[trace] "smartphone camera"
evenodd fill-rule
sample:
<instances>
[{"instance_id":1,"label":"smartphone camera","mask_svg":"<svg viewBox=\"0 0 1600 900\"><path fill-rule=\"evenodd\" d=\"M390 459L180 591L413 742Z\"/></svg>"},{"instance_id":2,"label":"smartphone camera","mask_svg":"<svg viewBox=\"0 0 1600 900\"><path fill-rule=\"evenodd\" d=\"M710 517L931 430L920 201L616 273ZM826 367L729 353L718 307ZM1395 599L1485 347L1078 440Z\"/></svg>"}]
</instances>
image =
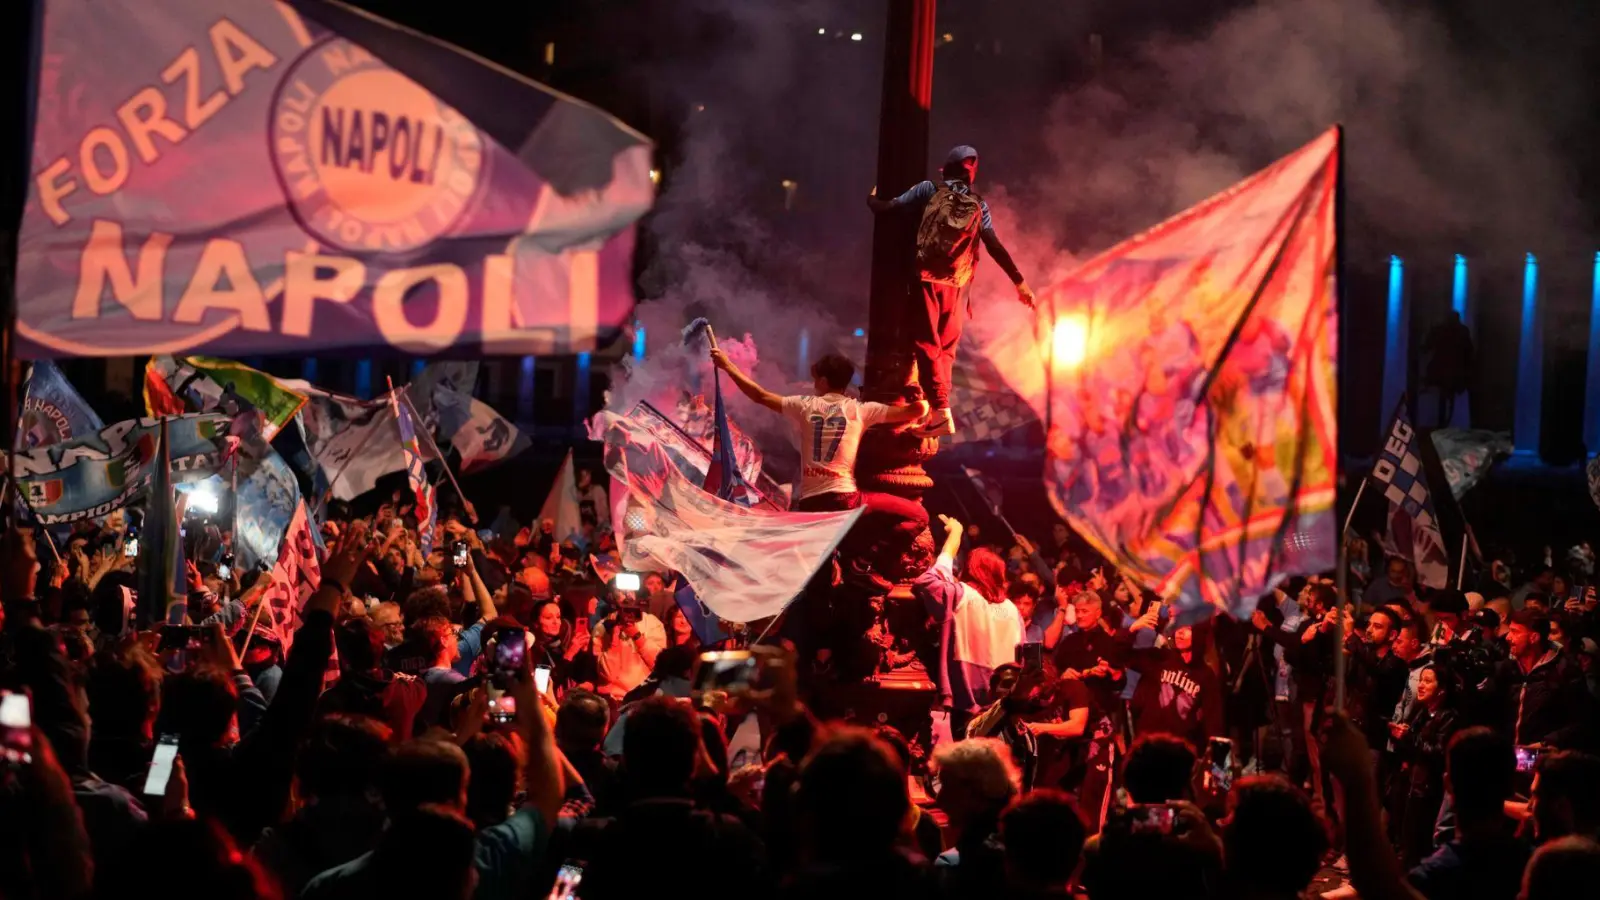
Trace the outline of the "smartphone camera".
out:
<instances>
[{"instance_id":1,"label":"smartphone camera","mask_svg":"<svg viewBox=\"0 0 1600 900\"><path fill-rule=\"evenodd\" d=\"M549 692L551 681L551 668L547 666L538 666L533 670L534 682L536 688L541 694L545 694Z\"/></svg>"},{"instance_id":2,"label":"smartphone camera","mask_svg":"<svg viewBox=\"0 0 1600 900\"><path fill-rule=\"evenodd\" d=\"M31 699L27 694L0 691L0 755L8 765L25 765L32 762L32 736Z\"/></svg>"},{"instance_id":3,"label":"smartphone camera","mask_svg":"<svg viewBox=\"0 0 1600 900\"><path fill-rule=\"evenodd\" d=\"M458 568L463 568L470 564L470 551L468 545L465 541L454 541L452 548L452 561L454 566Z\"/></svg>"},{"instance_id":4,"label":"smartphone camera","mask_svg":"<svg viewBox=\"0 0 1600 900\"><path fill-rule=\"evenodd\" d=\"M140 548L140 540L135 536L130 536L125 540L123 553L125 558L133 558L138 556Z\"/></svg>"}]
</instances>

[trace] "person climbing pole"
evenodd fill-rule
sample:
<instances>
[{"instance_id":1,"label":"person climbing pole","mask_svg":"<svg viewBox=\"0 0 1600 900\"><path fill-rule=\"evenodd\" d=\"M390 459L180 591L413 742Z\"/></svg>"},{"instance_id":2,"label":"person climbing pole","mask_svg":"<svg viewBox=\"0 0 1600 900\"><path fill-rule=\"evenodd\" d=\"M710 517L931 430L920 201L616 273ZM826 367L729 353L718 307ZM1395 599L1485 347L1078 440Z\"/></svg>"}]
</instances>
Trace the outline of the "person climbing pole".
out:
<instances>
[{"instance_id":1,"label":"person climbing pole","mask_svg":"<svg viewBox=\"0 0 1600 900\"><path fill-rule=\"evenodd\" d=\"M995 232L987 203L972 189L978 169L978 153L972 146L960 145L951 150L941 171L941 182L923 181L892 200L878 199L875 188L868 198L868 205L876 214L902 209L922 210L916 245L921 297L925 315L910 317L919 383L932 408L917 428L917 433L929 437L956 432L949 401L953 361L971 301L962 302L977 266L980 240L1017 288L1018 300L1032 309L1035 296Z\"/></svg>"}]
</instances>

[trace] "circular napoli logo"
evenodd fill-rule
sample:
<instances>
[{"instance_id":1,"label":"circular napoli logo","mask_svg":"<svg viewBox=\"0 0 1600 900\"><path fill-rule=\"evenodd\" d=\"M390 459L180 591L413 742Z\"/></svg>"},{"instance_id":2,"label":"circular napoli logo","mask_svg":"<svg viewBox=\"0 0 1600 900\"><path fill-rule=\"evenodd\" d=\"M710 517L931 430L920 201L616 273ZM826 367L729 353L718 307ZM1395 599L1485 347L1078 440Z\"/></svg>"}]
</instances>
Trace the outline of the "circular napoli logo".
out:
<instances>
[{"instance_id":1,"label":"circular napoli logo","mask_svg":"<svg viewBox=\"0 0 1600 900\"><path fill-rule=\"evenodd\" d=\"M466 212L482 180L485 165L482 136L470 122L419 85L348 40L333 38L308 49L286 73L273 104L270 128L271 155L291 209L303 228L325 245L359 253L408 253L449 232Z\"/></svg>"},{"instance_id":2,"label":"circular napoli logo","mask_svg":"<svg viewBox=\"0 0 1600 900\"><path fill-rule=\"evenodd\" d=\"M73 432L69 417L54 404L36 397L27 397L24 402L24 408L20 419L19 430L22 446L31 449L67 442L73 438Z\"/></svg>"}]
</instances>

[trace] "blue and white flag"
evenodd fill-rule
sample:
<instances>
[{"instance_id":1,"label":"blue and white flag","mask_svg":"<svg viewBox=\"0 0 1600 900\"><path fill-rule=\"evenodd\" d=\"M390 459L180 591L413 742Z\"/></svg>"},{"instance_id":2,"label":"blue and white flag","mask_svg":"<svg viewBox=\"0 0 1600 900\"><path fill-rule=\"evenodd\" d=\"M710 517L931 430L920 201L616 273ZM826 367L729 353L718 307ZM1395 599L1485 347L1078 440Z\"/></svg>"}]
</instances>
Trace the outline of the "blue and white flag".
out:
<instances>
[{"instance_id":1,"label":"blue and white flag","mask_svg":"<svg viewBox=\"0 0 1600 900\"><path fill-rule=\"evenodd\" d=\"M786 512L763 507L747 508L717 498L684 475L659 443L624 417L602 412L596 419L590 436L605 443L604 459L609 473L627 487L628 499L622 530L624 566L634 570L676 571L682 575L704 605L722 620L745 623L777 615L797 596L862 513L862 509L820 513Z\"/></svg>"},{"instance_id":2,"label":"blue and white flag","mask_svg":"<svg viewBox=\"0 0 1600 900\"><path fill-rule=\"evenodd\" d=\"M318 501L331 489L332 497L349 500L373 489L381 476L404 469L405 461L401 447L394 439L396 426L394 406L385 399L368 401L346 395L325 391L299 380L284 380L285 384L307 397L307 403L295 417L307 453L315 467L313 486Z\"/></svg>"},{"instance_id":3,"label":"blue and white flag","mask_svg":"<svg viewBox=\"0 0 1600 900\"><path fill-rule=\"evenodd\" d=\"M412 417L409 407L398 401L396 393L391 392L389 397L397 418L400 441L408 483L415 501L415 513L418 524L419 543L422 554L426 556L432 552L437 521L437 509L434 490L427 476L422 453L417 437L417 426Z\"/></svg>"},{"instance_id":4,"label":"blue and white flag","mask_svg":"<svg viewBox=\"0 0 1600 900\"><path fill-rule=\"evenodd\" d=\"M1442 589L1449 586L1449 555L1442 537L1422 460L1418 454L1416 443L1420 439L1406 415L1404 397L1395 410L1384 446L1379 453L1369 477L1371 485L1381 492L1389 503L1388 540L1397 554L1411 560L1414 565L1419 583L1432 588Z\"/></svg>"},{"instance_id":5,"label":"blue and white flag","mask_svg":"<svg viewBox=\"0 0 1600 900\"><path fill-rule=\"evenodd\" d=\"M530 446L530 441L520 430L486 403L467 394L441 385L434 389L432 398L439 436L452 444L460 456L462 473L467 473L479 470L519 454Z\"/></svg>"},{"instance_id":6,"label":"blue and white flag","mask_svg":"<svg viewBox=\"0 0 1600 900\"><path fill-rule=\"evenodd\" d=\"M238 567L247 570L264 561L269 566L277 564L280 544L301 500L297 479L287 463L270 446L261 458L253 462L253 471L240 478L235 496L234 545Z\"/></svg>"},{"instance_id":7,"label":"blue and white flag","mask_svg":"<svg viewBox=\"0 0 1600 900\"><path fill-rule=\"evenodd\" d=\"M16 438L16 450L27 450L69 441L99 432L104 426L102 420L83 399L53 362L42 360L33 365L28 382Z\"/></svg>"},{"instance_id":8,"label":"blue and white flag","mask_svg":"<svg viewBox=\"0 0 1600 900\"><path fill-rule=\"evenodd\" d=\"M204 353L217 355L300 354L349 348L429 355L455 347L489 355L590 351L612 339L632 317L633 226L653 202L649 140L600 110L455 48L332 0L217 4L216 0L42 0L30 179L20 233L16 279L18 348L24 358Z\"/></svg>"},{"instance_id":9,"label":"blue and white flag","mask_svg":"<svg viewBox=\"0 0 1600 900\"><path fill-rule=\"evenodd\" d=\"M72 441L19 452L6 461L40 524L52 525L99 517L146 497L160 446L161 419L141 418L119 422ZM228 446L230 419L224 415L208 413L166 417L172 481L184 482L201 480L216 473Z\"/></svg>"},{"instance_id":10,"label":"blue and white flag","mask_svg":"<svg viewBox=\"0 0 1600 900\"><path fill-rule=\"evenodd\" d=\"M720 372L714 371L714 419L713 446L710 463L703 482L703 488L719 498L746 507L752 506L761 499L760 495L749 486L740 472L733 439L720 387Z\"/></svg>"}]
</instances>

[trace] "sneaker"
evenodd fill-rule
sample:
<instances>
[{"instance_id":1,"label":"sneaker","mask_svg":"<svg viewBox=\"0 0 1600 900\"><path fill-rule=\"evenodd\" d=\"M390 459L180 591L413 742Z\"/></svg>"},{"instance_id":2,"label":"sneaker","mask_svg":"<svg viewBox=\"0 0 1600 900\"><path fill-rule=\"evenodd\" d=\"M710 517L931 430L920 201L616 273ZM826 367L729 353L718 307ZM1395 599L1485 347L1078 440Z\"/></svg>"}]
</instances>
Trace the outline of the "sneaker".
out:
<instances>
[{"instance_id":1,"label":"sneaker","mask_svg":"<svg viewBox=\"0 0 1600 900\"><path fill-rule=\"evenodd\" d=\"M952 412L949 408L934 409L917 429L916 434L921 437L928 438L954 434L956 430Z\"/></svg>"}]
</instances>

